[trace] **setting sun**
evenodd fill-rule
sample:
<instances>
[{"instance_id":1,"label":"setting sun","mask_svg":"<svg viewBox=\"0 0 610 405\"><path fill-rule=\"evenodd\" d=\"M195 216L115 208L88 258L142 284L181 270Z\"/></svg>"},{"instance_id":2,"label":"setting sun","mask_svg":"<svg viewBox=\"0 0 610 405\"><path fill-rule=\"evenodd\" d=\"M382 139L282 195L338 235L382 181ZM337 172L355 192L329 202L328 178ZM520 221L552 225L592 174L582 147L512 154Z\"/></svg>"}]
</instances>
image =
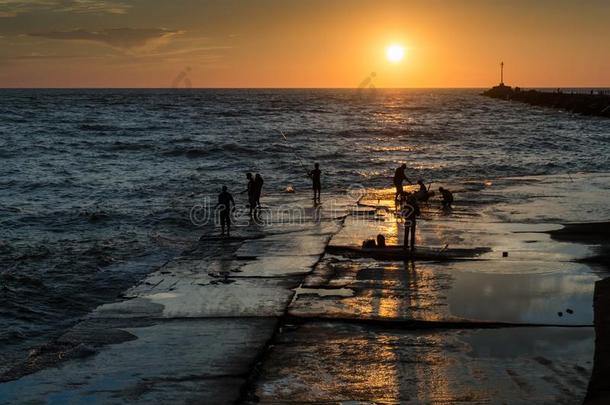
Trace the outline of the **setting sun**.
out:
<instances>
[{"instance_id":1,"label":"setting sun","mask_svg":"<svg viewBox=\"0 0 610 405\"><path fill-rule=\"evenodd\" d=\"M401 46L396 44L392 44L394 45L391 45L387 48L386 53L387 58L390 62L397 63L401 61L404 57L405 51L404 47Z\"/></svg>"}]
</instances>

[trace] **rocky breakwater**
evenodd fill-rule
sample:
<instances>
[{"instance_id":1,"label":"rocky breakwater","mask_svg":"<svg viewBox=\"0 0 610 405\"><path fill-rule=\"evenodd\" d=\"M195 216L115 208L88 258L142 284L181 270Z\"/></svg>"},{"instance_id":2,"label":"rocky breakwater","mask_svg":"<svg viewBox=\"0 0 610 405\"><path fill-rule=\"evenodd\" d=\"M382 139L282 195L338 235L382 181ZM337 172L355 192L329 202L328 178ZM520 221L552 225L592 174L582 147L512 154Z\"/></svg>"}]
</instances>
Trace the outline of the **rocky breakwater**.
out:
<instances>
[{"instance_id":1,"label":"rocky breakwater","mask_svg":"<svg viewBox=\"0 0 610 405\"><path fill-rule=\"evenodd\" d=\"M502 85L498 85L482 93L485 96L504 100L524 102L531 105L563 109L569 111L586 115L599 116L610 118L610 93L595 91L590 91L589 93L579 92L549 91L527 90L523 90L518 87L513 87Z\"/></svg>"}]
</instances>

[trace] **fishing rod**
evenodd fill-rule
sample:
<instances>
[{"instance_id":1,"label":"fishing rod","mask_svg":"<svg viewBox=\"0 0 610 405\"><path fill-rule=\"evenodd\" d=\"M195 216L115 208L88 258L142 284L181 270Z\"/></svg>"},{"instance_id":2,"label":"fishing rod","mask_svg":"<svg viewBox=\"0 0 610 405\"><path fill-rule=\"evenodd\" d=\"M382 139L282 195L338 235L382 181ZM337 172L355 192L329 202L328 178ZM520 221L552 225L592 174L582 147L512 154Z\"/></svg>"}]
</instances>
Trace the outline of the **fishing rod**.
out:
<instances>
[{"instance_id":1,"label":"fishing rod","mask_svg":"<svg viewBox=\"0 0 610 405\"><path fill-rule=\"evenodd\" d=\"M291 148L294 155L298 160L303 169L309 173L309 169L304 165L303 161L300 157L294 150L293 146L289 143L287 138L284 133L281 129L278 129L278 130L286 142L289 147Z\"/></svg>"}]
</instances>

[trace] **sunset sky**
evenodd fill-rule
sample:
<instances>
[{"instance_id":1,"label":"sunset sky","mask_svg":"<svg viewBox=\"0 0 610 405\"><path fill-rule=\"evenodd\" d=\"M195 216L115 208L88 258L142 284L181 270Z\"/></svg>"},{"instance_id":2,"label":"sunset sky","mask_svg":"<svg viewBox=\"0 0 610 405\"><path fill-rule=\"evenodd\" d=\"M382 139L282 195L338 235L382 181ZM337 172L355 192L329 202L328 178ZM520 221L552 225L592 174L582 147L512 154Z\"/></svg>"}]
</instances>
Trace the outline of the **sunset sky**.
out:
<instances>
[{"instance_id":1,"label":"sunset sky","mask_svg":"<svg viewBox=\"0 0 610 405\"><path fill-rule=\"evenodd\" d=\"M610 87L610 1L520 0L387 1L279 0L243 1L146 0L0 0L0 87L184 87L190 84L194 87L357 87L374 71L373 84L377 87L486 87L499 83L499 61L505 61L505 83L525 87ZM405 53L400 60L389 61L386 49L391 45L399 46Z\"/></svg>"}]
</instances>

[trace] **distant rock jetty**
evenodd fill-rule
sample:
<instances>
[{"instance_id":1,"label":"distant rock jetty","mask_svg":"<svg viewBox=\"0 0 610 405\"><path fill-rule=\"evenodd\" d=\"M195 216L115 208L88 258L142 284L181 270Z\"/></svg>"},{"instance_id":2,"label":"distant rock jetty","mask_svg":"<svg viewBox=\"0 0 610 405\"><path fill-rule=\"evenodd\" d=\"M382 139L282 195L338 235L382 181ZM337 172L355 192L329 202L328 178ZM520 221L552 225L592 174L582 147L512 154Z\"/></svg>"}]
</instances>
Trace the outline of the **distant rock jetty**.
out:
<instances>
[{"instance_id":1,"label":"distant rock jetty","mask_svg":"<svg viewBox=\"0 0 610 405\"><path fill-rule=\"evenodd\" d=\"M513 88L502 84L481 93L485 96L499 99L523 102L532 105L556 108L567 110L573 112L587 115L600 116L610 118L610 91L595 90L585 91L581 90L575 91L563 91L559 89L555 91L523 90L518 87Z\"/></svg>"}]
</instances>

